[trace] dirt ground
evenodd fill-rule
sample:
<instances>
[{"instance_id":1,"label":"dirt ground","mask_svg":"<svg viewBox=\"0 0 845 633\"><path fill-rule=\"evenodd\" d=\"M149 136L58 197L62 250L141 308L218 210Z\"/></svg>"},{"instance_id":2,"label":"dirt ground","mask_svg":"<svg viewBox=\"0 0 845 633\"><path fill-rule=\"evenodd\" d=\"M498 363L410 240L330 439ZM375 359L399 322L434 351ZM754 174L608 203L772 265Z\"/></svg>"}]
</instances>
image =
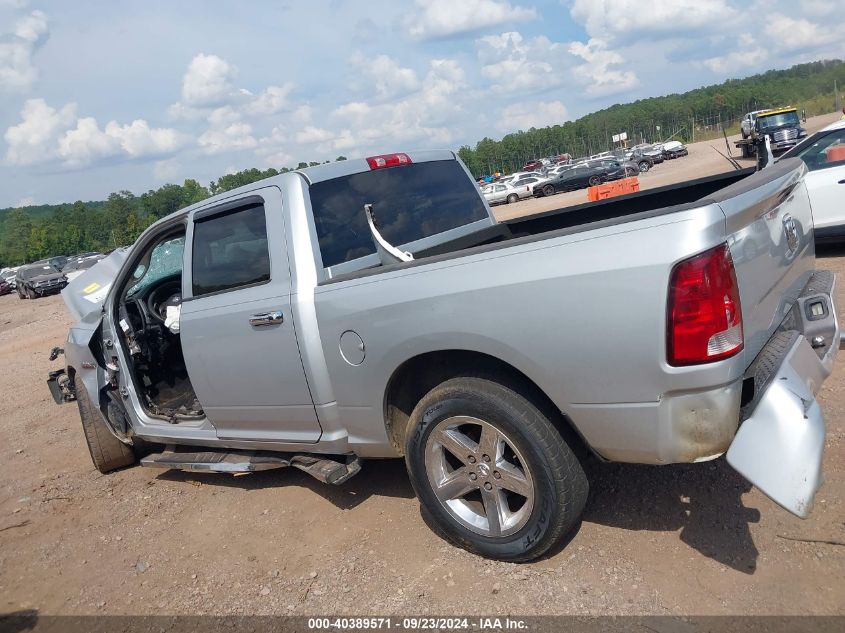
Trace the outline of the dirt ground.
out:
<instances>
[{"instance_id":1,"label":"dirt ground","mask_svg":"<svg viewBox=\"0 0 845 633\"><path fill-rule=\"evenodd\" d=\"M590 463L591 497L584 519L565 547L539 562L521 566L483 560L444 543L425 525L400 460L366 462L362 473L340 487L324 486L293 468L238 477L132 468L104 476L92 469L75 405L55 406L45 385L50 347L62 344L70 321L59 296L24 302L13 295L0 297L0 543L0 613L34 608L41 614L532 614L845 614L845 546L793 539L845 542L845 354L819 395L828 423L823 484L810 519L801 521L773 504L720 460L699 465L652 467ZM845 248L820 251L818 266L845 275ZM662 165L646 178L660 178L662 170L682 168L700 175L692 148L690 157ZM838 304L845 307L845 283L838 284Z\"/></svg>"}]
</instances>

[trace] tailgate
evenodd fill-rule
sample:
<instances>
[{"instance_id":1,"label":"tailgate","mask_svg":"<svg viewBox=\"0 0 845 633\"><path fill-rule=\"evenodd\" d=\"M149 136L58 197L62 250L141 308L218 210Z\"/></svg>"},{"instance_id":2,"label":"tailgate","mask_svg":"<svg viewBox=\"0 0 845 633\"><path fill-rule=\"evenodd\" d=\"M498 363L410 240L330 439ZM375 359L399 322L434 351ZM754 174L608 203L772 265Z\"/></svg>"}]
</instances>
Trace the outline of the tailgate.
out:
<instances>
[{"instance_id":1,"label":"tailgate","mask_svg":"<svg viewBox=\"0 0 845 633\"><path fill-rule=\"evenodd\" d=\"M755 359L784 319L808 282L814 270L815 258L812 215L808 194L803 179L807 167L798 158L778 162L714 194L708 199L719 204L726 216L726 231L739 286L745 343L745 362L747 367Z\"/></svg>"}]
</instances>

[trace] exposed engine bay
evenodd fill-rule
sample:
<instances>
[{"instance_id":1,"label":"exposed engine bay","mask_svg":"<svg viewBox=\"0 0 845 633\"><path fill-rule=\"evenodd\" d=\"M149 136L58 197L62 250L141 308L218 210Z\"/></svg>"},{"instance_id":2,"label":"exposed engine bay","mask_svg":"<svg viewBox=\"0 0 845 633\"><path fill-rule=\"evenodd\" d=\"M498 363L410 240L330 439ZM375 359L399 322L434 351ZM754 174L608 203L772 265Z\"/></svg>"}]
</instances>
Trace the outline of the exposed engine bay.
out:
<instances>
[{"instance_id":1,"label":"exposed engine bay","mask_svg":"<svg viewBox=\"0 0 845 633\"><path fill-rule=\"evenodd\" d=\"M164 245L160 242L143 261L118 307L118 319L122 341L131 360L130 369L137 390L149 414L165 418L171 423L178 423L180 419L201 417L203 412L190 381L183 356L178 320L182 297L181 288L181 268L164 276L158 276L156 262L149 262L150 255L155 261L157 252ZM178 257L181 263L181 249Z\"/></svg>"}]
</instances>

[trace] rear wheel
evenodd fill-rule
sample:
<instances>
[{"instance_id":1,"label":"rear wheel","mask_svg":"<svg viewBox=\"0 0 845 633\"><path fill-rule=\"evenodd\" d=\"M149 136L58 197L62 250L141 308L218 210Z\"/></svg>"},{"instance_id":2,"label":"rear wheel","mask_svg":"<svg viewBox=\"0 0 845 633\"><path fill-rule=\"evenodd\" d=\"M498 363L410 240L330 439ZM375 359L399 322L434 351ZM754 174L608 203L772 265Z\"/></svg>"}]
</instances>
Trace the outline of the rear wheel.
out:
<instances>
[{"instance_id":1,"label":"rear wheel","mask_svg":"<svg viewBox=\"0 0 845 633\"><path fill-rule=\"evenodd\" d=\"M406 461L411 481L426 514L432 518L436 530L456 545L486 557L519 562L536 559L556 544L576 525L587 499L588 483L580 462L548 418L527 399L507 386L486 378L461 377L449 380L430 391L415 408L411 416L406 444Z\"/></svg>"},{"instance_id":2,"label":"rear wheel","mask_svg":"<svg viewBox=\"0 0 845 633\"><path fill-rule=\"evenodd\" d=\"M507 198L507 202L510 203L514 203L518 201L519 199L517 195L515 194L510 194Z\"/></svg>"},{"instance_id":3,"label":"rear wheel","mask_svg":"<svg viewBox=\"0 0 845 633\"><path fill-rule=\"evenodd\" d=\"M551 185L547 185L542 188L542 192L544 196L549 196L554 195L555 191L555 187Z\"/></svg>"},{"instance_id":4,"label":"rear wheel","mask_svg":"<svg viewBox=\"0 0 845 633\"><path fill-rule=\"evenodd\" d=\"M92 405L85 386L81 384L76 389L77 402L83 429L86 441L92 461L97 469L102 473L106 473L116 469L134 464L136 459L132 448L119 441L109 430L100 412Z\"/></svg>"},{"instance_id":5,"label":"rear wheel","mask_svg":"<svg viewBox=\"0 0 845 633\"><path fill-rule=\"evenodd\" d=\"M601 177L597 175L589 176L588 183L591 186L596 186L602 183L602 179Z\"/></svg>"}]
</instances>

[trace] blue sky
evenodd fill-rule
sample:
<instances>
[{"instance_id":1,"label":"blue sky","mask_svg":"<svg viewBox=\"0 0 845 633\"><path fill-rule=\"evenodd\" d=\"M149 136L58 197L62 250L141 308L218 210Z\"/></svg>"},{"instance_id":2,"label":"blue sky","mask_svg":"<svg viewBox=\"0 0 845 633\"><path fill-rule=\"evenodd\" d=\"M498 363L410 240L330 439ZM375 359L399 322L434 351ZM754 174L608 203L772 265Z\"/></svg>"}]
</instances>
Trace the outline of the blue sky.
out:
<instances>
[{"instance_id":1,"label":"blue sky","mask_svg":"<svg viewBox=\"0 0 845 633\"><path fill-rule=\"evenodd\" d=\"M191 177L205 183L227 172L255 166L295 166L297 162L432 147L454 147L529 127L560 123L614 103L674 92L820 58L845 58L845 11L841 0L650 0L404 0L216 1L100 0L83 2L0 0L0 206L101 199L114 190L128 189L136 193Z\"/></svg>"}]
</instances>

